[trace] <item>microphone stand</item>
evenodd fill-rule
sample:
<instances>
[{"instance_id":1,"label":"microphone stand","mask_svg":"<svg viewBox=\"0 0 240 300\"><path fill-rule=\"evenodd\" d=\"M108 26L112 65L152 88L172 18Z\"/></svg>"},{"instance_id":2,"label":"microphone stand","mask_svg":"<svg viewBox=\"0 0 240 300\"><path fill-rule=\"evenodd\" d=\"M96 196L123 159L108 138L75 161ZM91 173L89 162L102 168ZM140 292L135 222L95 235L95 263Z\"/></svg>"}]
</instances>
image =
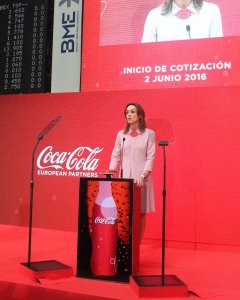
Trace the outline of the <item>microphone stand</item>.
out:
<instances>
[{"instance_id":1,"label":"microphone stand","mask_svg":"<svg viewBox=\"0 0 240 300\"><path fill-rule=\"evenodd\" d=\"M29 228L28 247L28 265L30 268L31 260L31 253L32 235L32 224L33 206L33 200L34 182L34 169L35 153L38 145L42 138L40 138L38 137L32 153L32 159L31 164L32 164L31 168L31 172L30 189L30 202L29 221Z\"/></svg>"},{"instance_id":2,"label":"microphone stand","mask_svg":"<svg viewBox=\"0 0 240 300\"><path fill-rule=\"evenodd\" d=\"M187 294L187 287L177 276L173 275L165 275L165 247L166 233L165 235L166 229L166 151L165 147L169 145L169 141L163 140L158 142L158 145L162 146L163 154L163 179L162 198L163 202L162 211L162 266L161 283L162 287L170 286L174 286L176 291L176 293L180 293Z\"/></svg>"},{"instance_id":3,"label":"microphone stand","mask_svg":"<svg viewBox=\"0 0 240 300\"><path fill-rule=\"evenodd\" d=\"M166 152L165 147L169 145L168 141L159 141L158 144L162 146L163 154L163 182L162 197L163 201L162 216L162 284L164 287L165 283L165 234L166 228L165 230L166 218Z\"/></svg>"},{"instance_id":4,"label":"microphone stand","mask_svg":"<svg viewBox=\"0 0 240 300\"><path fill-rule=\"evenodd\" d=\"M150 275L136 276L132 276L132 282L134 289L137 287L138 293L140 295L145 295L147 289L150 295L154 295L154 297L164 298L171 297L187 297L188 293L188 289L185 283L180 280L176 275L165 275L165 247L166 215L166 151L165 147L169 145L168 141L163 140L158 142L158 145L162 146L163 154L163 182L162 197L163 201L162 218L162 269L161 275Z\"/></svg>"},{"instance_id":5,"label":"microphone stand","mask_svg":"<svg viewBox=\"0 0 240 300\"><path fill-rule=\"evenodd\" d=\"M35 153L38 145L45 135L51 131L63 117L61 116L56 116L41 132L37 137L37 141L34 146L32 154L31 164L31 168L30 191L30 198L29 219L29 223L28 246L28 258L27 263L20 263L25 267L26 267L31 270L35 274L34 279L39 280L37 275L41 275L44 271L48 272L52 270L55 270L55 274L57 269L62 272L61 270L65 269L69 269L65 274L66 275L67 273L72 274L71 268L56 261L50 260L51 261L35 262L31 263L31 257L32 235L32 226L33 206L34 184L34 173ZM56 273L54 276L58 276ZM68 272L70 269L70 273Z\"/></svg>"},{"instance_id":6,"label":"microphone stand","mask_svg":"<svg viewBox=\"0 0 240 300\"><path fill-rule=\"evenodd\" d=\"M34 168L35 154L37 147L39 143L43 138L46 134L50 132L54 126L56 126L59 121L64 117L61 116L57 116L44 128L38 136L37 139L37 141L34 147L32 154L32 159L31 164L32 162L31 172L30 191L30 203L29 222L29 232L28 251L28 266L32 265L31 264L31 252L32 232L32 225L33 205L33 201L34 181Z\"/></svg>"}]
</instances>

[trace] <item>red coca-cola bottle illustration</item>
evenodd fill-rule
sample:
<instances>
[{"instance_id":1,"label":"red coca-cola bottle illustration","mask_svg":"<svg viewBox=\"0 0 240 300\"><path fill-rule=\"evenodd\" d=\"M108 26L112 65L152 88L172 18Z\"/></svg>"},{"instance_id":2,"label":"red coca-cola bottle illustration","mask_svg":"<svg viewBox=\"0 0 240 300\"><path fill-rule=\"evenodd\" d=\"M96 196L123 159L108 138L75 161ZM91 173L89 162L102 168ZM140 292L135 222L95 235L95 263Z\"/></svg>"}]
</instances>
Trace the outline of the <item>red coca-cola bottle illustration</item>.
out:
<instances>
[{"instance_id":1,"label":"red coca-cola bottle illustration","mask_svg":"<svg viewBox=\"0 0 240 300\"><path fill-rule=\"evenodd\" d=\"M111 181L99 181L99 193L93 207L92 220L92 232L91 239L92 243L91 268L92 273L97 276L114 276L117 272L117 260L116 256L117 242L117 209L113 196L112 198Z\"/></svg>"}]
</instances>

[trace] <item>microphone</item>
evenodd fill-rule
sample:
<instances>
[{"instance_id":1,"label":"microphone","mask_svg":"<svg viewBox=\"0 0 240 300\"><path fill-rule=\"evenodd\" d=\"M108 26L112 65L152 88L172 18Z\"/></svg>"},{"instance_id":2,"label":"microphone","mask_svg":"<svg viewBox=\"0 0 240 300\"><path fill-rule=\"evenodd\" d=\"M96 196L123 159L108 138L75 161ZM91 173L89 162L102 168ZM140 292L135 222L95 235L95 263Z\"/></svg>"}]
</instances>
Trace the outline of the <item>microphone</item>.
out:
<instances>
[{"instance_id":1,"label":"microphone","mask_svg":"<svg viewBox=\"0 0 240 300\"><path fill-rule=\"evenodd\" d=\"M191 34L190 33L191 29L190 25L186 25L186 29L188 33L189 37L190 40L191 38Z\"/></svg>"},{"instance_id":2,"label":"microphone","mask_svg":"<svg viewBox=\"0 0 240 300\"><path fill-rule=\"evenodd\" d=\"M123 141L121 151L121 166L120 177L123 178L123 170L122 166L123 156L123 151L125 139L125 137L123 137L122 143Z\"/></svg>"}]
</instances>

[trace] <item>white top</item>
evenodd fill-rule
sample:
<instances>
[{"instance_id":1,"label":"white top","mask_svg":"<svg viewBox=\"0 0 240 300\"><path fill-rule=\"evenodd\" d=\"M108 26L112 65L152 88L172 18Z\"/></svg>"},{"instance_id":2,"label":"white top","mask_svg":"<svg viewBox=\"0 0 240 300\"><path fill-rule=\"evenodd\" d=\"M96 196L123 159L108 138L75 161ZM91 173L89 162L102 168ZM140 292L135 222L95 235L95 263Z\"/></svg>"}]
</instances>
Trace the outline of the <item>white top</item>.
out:
<instances>
[{"instance_id":1,"label":"white top","mask_svg":"<svg viewBox=\"0 0 240 300\"><path fill-rule=\"evenodd\" d=\"M219 7L215 4L203 1L203 7L198 11L195 9L192 3L187 7L192 13L190 17L186 19L180 19L174 15L181 9L173 1L172 13L165 15L161 15L162 5L150 11L145 22L144 31L142 39L142 43L150 42L165 41L178 40L195 39L215 37L223 37L221 15ZM187 31L186 27L188 24L190 27L190 32Z\"/></svg>"}]
</instances>

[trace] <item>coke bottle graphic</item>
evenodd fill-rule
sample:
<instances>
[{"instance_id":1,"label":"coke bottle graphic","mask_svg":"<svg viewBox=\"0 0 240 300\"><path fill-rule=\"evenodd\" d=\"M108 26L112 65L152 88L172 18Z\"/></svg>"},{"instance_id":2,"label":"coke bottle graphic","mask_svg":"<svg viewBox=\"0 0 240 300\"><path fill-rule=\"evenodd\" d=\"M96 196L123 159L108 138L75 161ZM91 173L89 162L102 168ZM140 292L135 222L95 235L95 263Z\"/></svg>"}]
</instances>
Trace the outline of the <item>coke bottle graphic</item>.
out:
<instances>
[{"instance_id":1,"label":"coke bottle graphic","mask_svg":"<svg viewBox=\"0 0 240 300\"><path fill-rule=\"evenodd\" d=\"M99 193L93 207L92 220L93 220L92 227L92 233L91 237L92 245L92 252L90 264L92 273L97 276L112 276L116 275L117 271L117 260L116 256L117 240L117 208L114 200L112 196L111 181L99 181Z\"/></svg>"}]
</instances>

